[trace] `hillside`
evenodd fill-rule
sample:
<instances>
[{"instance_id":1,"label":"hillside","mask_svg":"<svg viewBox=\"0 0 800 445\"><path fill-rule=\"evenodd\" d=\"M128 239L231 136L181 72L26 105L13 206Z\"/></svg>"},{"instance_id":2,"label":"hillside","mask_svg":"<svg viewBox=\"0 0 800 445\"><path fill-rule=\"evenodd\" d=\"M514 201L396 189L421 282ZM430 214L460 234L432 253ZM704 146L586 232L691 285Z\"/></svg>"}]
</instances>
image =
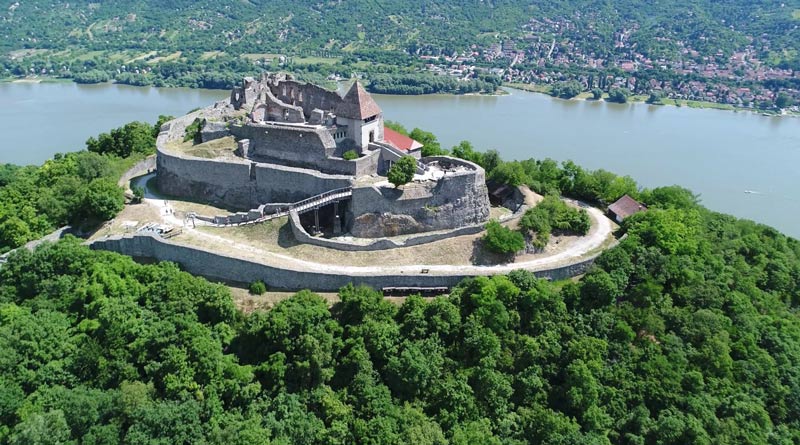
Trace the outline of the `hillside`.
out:
<instances>
[{"instance_id":1,"label":"hillside","mask_svg":"<svg viewBox=\"0 0 800 445\"><path fill-rule=\"evenodd\" d=\"M593 29L591 34L608 52L613 50L614 33L632 23L637 23L637 43L654 51L666 51L656 42L671 37L681 40L703 40L701 47L708 56L741 43L749 36L756 36L770 43L775 51L795 50L800 37L797 30L798 1L753 3L741 0L708 1L704 0L653 3L640 0L611 3L592 0L557 2L501 0L488 2L403 0L390 2L358 0L344 2L274 1L215 2L182 0L167 3L153 1L99 2L51 0L14 2L2 16L7 33L1 47L7 51L28 48L61 50L75 46L89 50L127 50L224 51L234 54L275 52L381 50L413 53L421 48L446 51L463 50L470 44L523 36L522 26L532 20L555 20L562 17L579 17L578 26Z\"/></svg>"},{"instance_id":2,"label":"hillside","mask_svg":"<svg viewBox=\"0 0 800 445\"><path fill-rule=\"evenodd\" d=\"M354 72L363 75L413 73L423 69L473 79L493 68L508 82L552 84L565 79L578 79L588 92L595 86L608 90L605 77L613 80L629 72L640 82L624 83L641 94L664 90L670 98L708 100L736 105L785 108L800 101L800 82L794 72L800 68L800 1L753 2L740 0L659 2L636 0L610 3L593 0L551 2L507 0L486 2L464 1L404 1L350 0L345 2L269 1L212 2L206 0L167 2L144 1L122 2L52 1L28 0L11 4L0 16L4 39L0 39L1 67L8 76L68 77L86 83L114 80L135 85L228 87L242 75L280 67L318 81L334 74L349 78ZM385 82L379 90L414 94L427 89L395 85L403 81ZM446 85L434 91L467 92L481 87L461 89ZM700 80L704 84L683 88L680 84Z\"/></svg>"}]
</instances>

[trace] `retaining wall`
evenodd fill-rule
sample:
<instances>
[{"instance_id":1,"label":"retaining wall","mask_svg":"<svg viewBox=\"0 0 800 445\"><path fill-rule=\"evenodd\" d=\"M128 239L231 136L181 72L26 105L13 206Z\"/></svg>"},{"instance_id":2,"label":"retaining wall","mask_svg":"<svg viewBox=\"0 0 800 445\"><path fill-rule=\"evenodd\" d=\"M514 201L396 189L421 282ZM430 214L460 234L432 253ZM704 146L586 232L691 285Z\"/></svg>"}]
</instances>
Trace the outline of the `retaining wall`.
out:
<instances>
[{"instance_id":1,"label":"retaining wall","mask_svg":"<svg viewBox=\"0 0 800 445\"><path fill-rule=\"evenodd\" d=\"M402 240L396 240L388 238L377 238L366 244L358 244L334 239L312 236L304 228L296 212L290 212L289 223L294 236L298 242L329 248L348 251L375 251L414 246L450 238L459 236L477 234L484 230L484 223L455 229L424 234L414 235ZM527 210L527 206L520 204L516 212L501 218L499 222L505 222L519 217Z\"/></svg>"},{"instance_id":2,"label":"retaining wall","mask_svg":"<svg viewBox=\"0 0 800 445\"><path fill-rule=\"evenodd\" d=\"M156 155L151 155L137 163L122 175L118 183L119 186L125 188L129 188L129 183L131 179L144 175L151 172L156 169Z\"/></svg>"},{"instance_id":3,"label":"retaining wall","mask_svg":"<svg viewBox=\"0 0 800 445\"><path fill-rule=\"evenodd\" d=\"M139 234L97 240L90 244L92 249L107 250L135 257L175 262L191 273L213 279L245 283L263 279L271 288L291 290L308 289L319 291L335 291L349 283L366 285L378 289L385 287L452 287L469 276L456 274L450 275L425 274L419 273L395 275L358 275L348 276L329 273L301 271L276 267L228 256L194 247L183 246L154 235L143 235ZM559 280L586 272L595 259L591 258L572 265L541 271L534 271L536 276Z\"/></svg>"},{"instance_id":4,"label":"retaining wall","mask_svg":"<svg viewBox=\"0 0 800 445\"><path fill-rule=\"evenodd\" d=\"M431 157L422 161L437 161L450 164L454 167L463 167L462 171L450 172L440 179L406 184L399 189L388 186L379 186L370 185L354 187L352 201L352 213L354 220L351 231L355 236L363 238L377 238L430 231L445 230L484 223L489 217L489 203L484 170L475 164L447 157Z\"/></svg>"},{"instance_id":5,"label":"retaining wall","mask_svg":"<svg viewBox=\"0 0 800 445\"><path fill-rule=\"evenodd\" d=\"M222 112L222 103L176 119L164 125L157 139L157 174L159 190L163 193L178 197L204 200L223 207L248 211L266 202L295 202L333 189L351 186L351 176L326 174L315 170L264 163L258 163L243 159L207 159L192 156L166 149L166 143L183 137L186 127L197 117L204 113L213 115L216 109ZM352 165L356 169L356 163L342 160ZM373 161L362 158L365 164Z\"/></svg>"}]
</instances>

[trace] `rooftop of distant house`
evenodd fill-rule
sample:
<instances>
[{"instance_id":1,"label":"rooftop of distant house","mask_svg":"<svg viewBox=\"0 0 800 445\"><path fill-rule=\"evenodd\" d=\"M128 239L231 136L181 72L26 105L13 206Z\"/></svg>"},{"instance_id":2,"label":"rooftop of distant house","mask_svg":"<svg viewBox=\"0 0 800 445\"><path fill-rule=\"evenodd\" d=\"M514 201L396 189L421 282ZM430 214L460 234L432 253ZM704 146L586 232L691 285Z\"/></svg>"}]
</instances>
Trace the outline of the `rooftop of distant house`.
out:
<instances>
[{"instance_id":1,"label":"rooftop of distant house","mask_svg":"<svg viewBox=\"0 0 800 445\"><path fill-rule=\"evenodd\" d=\"M641 211L647 210L646 206L645 206L626 194L608 207L609 211L621 219L624 219L632 215Z\"/></svg>"}]
</instances>

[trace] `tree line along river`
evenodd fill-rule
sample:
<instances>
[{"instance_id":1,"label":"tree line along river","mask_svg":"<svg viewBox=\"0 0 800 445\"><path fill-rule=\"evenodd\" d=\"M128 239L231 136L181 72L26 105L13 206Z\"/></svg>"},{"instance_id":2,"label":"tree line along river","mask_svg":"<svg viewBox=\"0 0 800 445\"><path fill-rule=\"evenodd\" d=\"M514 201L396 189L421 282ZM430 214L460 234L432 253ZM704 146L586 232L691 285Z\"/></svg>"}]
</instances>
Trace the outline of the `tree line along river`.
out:
<instances>
[{"instance_id":1,"label":"tree line along river","mask_svg":"<svg viewBox=\"0 0 800 445\"><path fill-rule=\"evenodd\" d=\"M433 132L446 148L468 139L478 150L497 149L504 159L552 158L560 161L570 159L589 169L602 168L619 174L632 176L640 185L648 187L677 184L701 194L702 203L711 209L771 225L792 236L800 239L800 118L770 117L749 113L672 107L554 99L540 94L509 90L511 94L502 96L408 96L374 95L387 119L399 122L409 128L417 127ZM87 138L133 120L155 122L159 114L181 115L194 108L208 105L227 96L228 91L144 88L119 85L79 85L71 83L0 83L0 117L3 127L0 163L39 164L56 153L82 149Z\"/></svg>"}]
</instances>

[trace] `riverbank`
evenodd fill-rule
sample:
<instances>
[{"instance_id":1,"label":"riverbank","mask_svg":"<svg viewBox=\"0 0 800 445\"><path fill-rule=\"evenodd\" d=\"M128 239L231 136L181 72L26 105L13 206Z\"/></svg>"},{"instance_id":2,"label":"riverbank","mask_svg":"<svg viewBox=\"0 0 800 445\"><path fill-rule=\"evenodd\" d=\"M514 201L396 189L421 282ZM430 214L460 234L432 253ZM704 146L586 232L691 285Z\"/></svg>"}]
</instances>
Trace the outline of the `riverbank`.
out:
<instances>
[{"instance_id":1,"label":"riverbank","mask_svg":"<svg viewBox=\"0 0 800 445\"><path fill-rule=\"evenodd\" d=\"M784 116L795 117L800 117L800 113L783 110L779 112L772 110L765 110L737 107L730 104L722 104L714 102L678 99L662 99L661 103L655 104L647 103L648 95L634 95L628 98L627 103L639 104L639 103L657 106L664 105L668 106L693 108L698 109L711 109L738 112L749 112L765 116L771 116L780 117ZM12 77L6 78L0 78L0 83L74 83L80 85L98 85L109 84L139 87L139 85L132 85L113 81L90 84L75 82L72 78L44 77L28 77L21 78ZM503 83L503 87L546 95L552 97L550 93L551 87L546 85L515 83ZM467 93L461 94L441 92L437 93L418 95L388 94L399 96L466 96L495 97L504 96L511 94L501 88L492 93ZM571 99L560 99L567 100L606 101L609 95L605 92L602 99L594 100L590 92L583 92ZM158 88L180 88L199 89L192 87L176 87L166 86ZM223 92L228 89L218 89ZM385 93L372 93L376 95Z\"/></svg>"},{"instance_id":2,"label":"riverbank","mask_svg":"<svg viewBox=\"0 0 800 445\"><path fill-rule=\"evenodd\" d=\"M738 112L748 112L765 116L784 117L782 116L796 117L800 117L800 113L787 111L779 112L772 110L762 110L758 109L737 107L730 104L722 104L714 102L679 99L672 99L666 98L661 100L661 103L647 103L648 95L634 95L629 97L626 103L637 104L644 104L656 106L672 106L680 108L684 107L698 109L709 109ZM602 99L593 99L591 92L583 92L574 98L568 99L555 98L550 93L552 87L545 85L539 85L516 83L504 83L504 87L518 90L546 95L555 99L566 100L572 100L599 101L614 103L607 101L608 94L604 93Z\"/></svg>"}]
</instances>

